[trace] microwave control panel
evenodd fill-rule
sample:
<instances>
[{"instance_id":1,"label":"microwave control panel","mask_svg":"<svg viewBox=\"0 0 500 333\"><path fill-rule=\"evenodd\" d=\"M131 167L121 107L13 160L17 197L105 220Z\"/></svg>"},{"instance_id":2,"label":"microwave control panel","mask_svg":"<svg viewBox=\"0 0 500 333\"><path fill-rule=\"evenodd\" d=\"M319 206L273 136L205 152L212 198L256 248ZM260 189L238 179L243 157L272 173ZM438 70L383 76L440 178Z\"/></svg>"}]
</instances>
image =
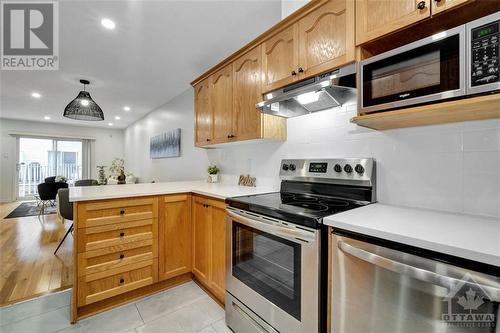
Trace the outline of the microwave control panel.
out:
<instances>
[{"instance_id":1,"label":"microwave control panel","mask_svg":"<svg viewBox=\"0 0 500 333\"><path fill-rule=\"evenodd\" d=\"M500 45L500 20L498 20L476 28L471 29L471 60L471 86L473 87L496 82L500 82L500 71L499 73L500 63L499 51Z\"/></svg>"}]
</instances>

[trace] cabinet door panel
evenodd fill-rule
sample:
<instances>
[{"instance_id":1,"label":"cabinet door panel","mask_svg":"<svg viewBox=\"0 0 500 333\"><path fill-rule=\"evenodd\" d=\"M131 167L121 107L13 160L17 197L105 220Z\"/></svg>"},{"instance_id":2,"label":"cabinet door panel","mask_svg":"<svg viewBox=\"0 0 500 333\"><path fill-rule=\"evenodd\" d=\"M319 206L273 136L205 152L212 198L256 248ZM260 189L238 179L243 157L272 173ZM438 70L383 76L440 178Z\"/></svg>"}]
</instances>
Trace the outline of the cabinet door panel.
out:
<instances>
[{"instance_id":1,"label":"cabinet door panel","mask_svg":"<svg viewBox=\"0 0 500 333\"><path fill-rule=\"evenodd\" d=\"M209 81L210 80L206 79L195 86L195 125L196 129L195 138L196 145L199 146L207 144L212 140L212 125L213 121L212 112L210 105Z\"/></svg>"},{"instance_id":2,"label":"cabinet door panel","mask_svg":"<svg viewBox=\"0 0 500 333\"><path fill-rule=\"evenodd\" d=\"M299 43L300 47L299 56L299 65L304 71L300 76L311 76L355 60L354 25L354 1L346 0L332 0L327 2L299 21Z\"/></svg>"},{"instance_id":3,"label":"cabinet door panel","mask_svg":"<svg viewBox=\"0 0 500 333\"><path fill-rule=\"evenodd\" d=\"M261 91L262 91L261 82L262 71L261 54L261 46L258 46L233 62L233 122L234 132L238 140L261 138L261 113L256 109L255 104L259 102L262 98Z\"/></svg>"},{"instance_id":4,"label":"cabinet door panel","mask_svg":"<svg viewBox=\"0 0 500 333\"><path fill-rule=\"evenodd\" d=\"M475 1L473 0L443 0L435 1L437 0L432 0L432 14L434 15L452 8L457 6L465 4L465 3Z\"/></svg>"},{"instance_id":5,"label":"cabinet door panel","mask_svg":"<svg viewBox=\"0 0 500 333\"><path fill-rule=\"evenodd\" d=\"M396 1L378 0L358 0L356 3L356 43L358 45L368 41L405 27L430 16L430 0L400 0ZM417 7L420 2L424 2L425 6L422 10Z\"/></svg>"},{"instance_id":6,"label":"cabinet door panel","mask_svg":"<svg viewBox=\"0 0 500 333\"><path fill-rule=\"evenodd\" d=\"M264 82L263 87L263 91L269 91L288 84L291 83L297 79L297 75L291 75L292 71L298 72L298 31L297 24L294 24L265 41L262 45L263 78Z\"/></svg>"},{"instance_id":7,"label":"cabinet door panel","mask_svg":"<svg viewBox=\"0 0 500 333\"><path fill-rule=\"evenodd\" d=\"M225 286L225 240L226 232L225 234L226 217L225 210L215 206L211 206L212 222L211 229L212 227L211 256L211 288L215 296L222 302L224 302Z\"/></svg>"},{"instance_id":8,"label":"cabinet door panel","mask_svg":"<svg viewBox=\"0 0 500 333\"><path fill-rule=\"evenodd\" d=\"M177 276L191 271L191 248L192 250L191 239L192 235L191 228L191 203L190 196L186 194L180 195L165 196L160 203L159 238L159 278L162 280Z\"/></svg>"},{"instance_id":9,"label":"cabinet door panel","mask_svg":"<svg viewBox=\"0 0 500 333\"><path fill-rule=\"evenodd\" d=\"M210 257L210 241L211 225L210 227L211 219L210 212L207 206L202 199L194 196L192 203L193 214L192 219L193 232L192 237L193 259L192 263L193 267L192 272L200 281L206 285L209 283Z\"/></svg>"},{"instance_id":10,"label":"cabinet door panel","mask_svg":"<svg viewBox=\"0 0 500 333\"><path fill-rule=\"evenodd\" d=\"M228 136L232 135L232 104L233 100L232 85L232 64L230 64L213 74L210 78L211 102L213 117L214 140L216 143L228 141Z\"/></svg>"}]
</instances>

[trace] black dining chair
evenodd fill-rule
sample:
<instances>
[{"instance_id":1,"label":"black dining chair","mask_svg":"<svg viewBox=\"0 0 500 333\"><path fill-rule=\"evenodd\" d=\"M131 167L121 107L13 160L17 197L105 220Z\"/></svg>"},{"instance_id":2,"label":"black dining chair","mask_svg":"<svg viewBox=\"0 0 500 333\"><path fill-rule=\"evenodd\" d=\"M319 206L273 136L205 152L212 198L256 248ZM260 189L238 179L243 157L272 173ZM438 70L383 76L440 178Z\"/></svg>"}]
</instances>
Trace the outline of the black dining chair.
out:
<instances>
[{"instance_id":1,"label":"black dining chair","mask_svg":"<svg viewBox=\"0 0 500 333\"><path fill-rule=\"evenodd\" d=\"M40 183L37 187L38 191L38 195L39 203L38 201L39 209L39 215L43 215L45 212L45 208L49 205L54 206L57 193L59 189L68 188L68 184L64 182L52 182L48 182Z\"/></svg>"},{"instance_id":2,"label":"black dining chair","mask_svg":"<svg viewBox=\"0 0 500 333\"><path fill-rule=\"evenodd\" d=\"M69 188L58 189L58 205L59 213L64 220L69 220L73 221L73 203L69 201ZM90 179L75 181L75 186L93 186L98 185L98 180ZM73 231L74 223L72 222L71 226L67 231L64 236L59 243L54 253L55 255L62 244L67 237L69 233Z\"/></svg>"}]
</instances>

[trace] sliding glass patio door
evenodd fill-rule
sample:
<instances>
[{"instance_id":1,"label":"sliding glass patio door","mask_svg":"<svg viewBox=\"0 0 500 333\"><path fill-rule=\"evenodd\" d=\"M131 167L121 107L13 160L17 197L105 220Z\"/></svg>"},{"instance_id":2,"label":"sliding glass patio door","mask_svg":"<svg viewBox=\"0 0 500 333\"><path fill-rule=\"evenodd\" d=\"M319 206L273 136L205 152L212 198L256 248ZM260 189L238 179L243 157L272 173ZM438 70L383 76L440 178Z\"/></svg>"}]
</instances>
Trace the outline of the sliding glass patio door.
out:
<instances>
[{"instance_id":1,"label":"sliding glass patio door","mask_svg":"<svg viewBox=\"0 0 500 333\"><path fill-rule=\"evenodd\" d=\"M17 180L18 178L17 199L28 199L33 197L37 192L37 184L44 182L45 178L53 176L63 176L67 178L70 183L82 178L82 140L63 140L52 138L43 138L19 137L18 147Z\"/></svg>"}]
</instances>

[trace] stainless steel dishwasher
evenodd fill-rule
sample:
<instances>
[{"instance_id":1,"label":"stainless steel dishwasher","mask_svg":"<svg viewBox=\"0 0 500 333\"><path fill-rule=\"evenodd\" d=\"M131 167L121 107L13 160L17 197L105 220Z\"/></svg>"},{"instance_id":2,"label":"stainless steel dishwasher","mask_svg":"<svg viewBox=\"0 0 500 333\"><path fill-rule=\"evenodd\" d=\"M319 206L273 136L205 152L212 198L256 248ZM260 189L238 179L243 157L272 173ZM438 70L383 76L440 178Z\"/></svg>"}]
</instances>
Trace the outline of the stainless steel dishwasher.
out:
<instances>
[{"instance_id":1,"label":"stainless steel dishwasher","mask_svg":"<svg viewBox=\"0 0 500 333\"><path fill-rule=\"evenodd\" d=\"M450 255L438 259L437 253L377 239L334 230L332 239L332 278L331 331L335 333L394 332L417 333L451 332L499 332L500 267L463 260L464 266L476 268L484 272L461 267L456 263L450 264Z\"/></svg>"}]
</instances>

